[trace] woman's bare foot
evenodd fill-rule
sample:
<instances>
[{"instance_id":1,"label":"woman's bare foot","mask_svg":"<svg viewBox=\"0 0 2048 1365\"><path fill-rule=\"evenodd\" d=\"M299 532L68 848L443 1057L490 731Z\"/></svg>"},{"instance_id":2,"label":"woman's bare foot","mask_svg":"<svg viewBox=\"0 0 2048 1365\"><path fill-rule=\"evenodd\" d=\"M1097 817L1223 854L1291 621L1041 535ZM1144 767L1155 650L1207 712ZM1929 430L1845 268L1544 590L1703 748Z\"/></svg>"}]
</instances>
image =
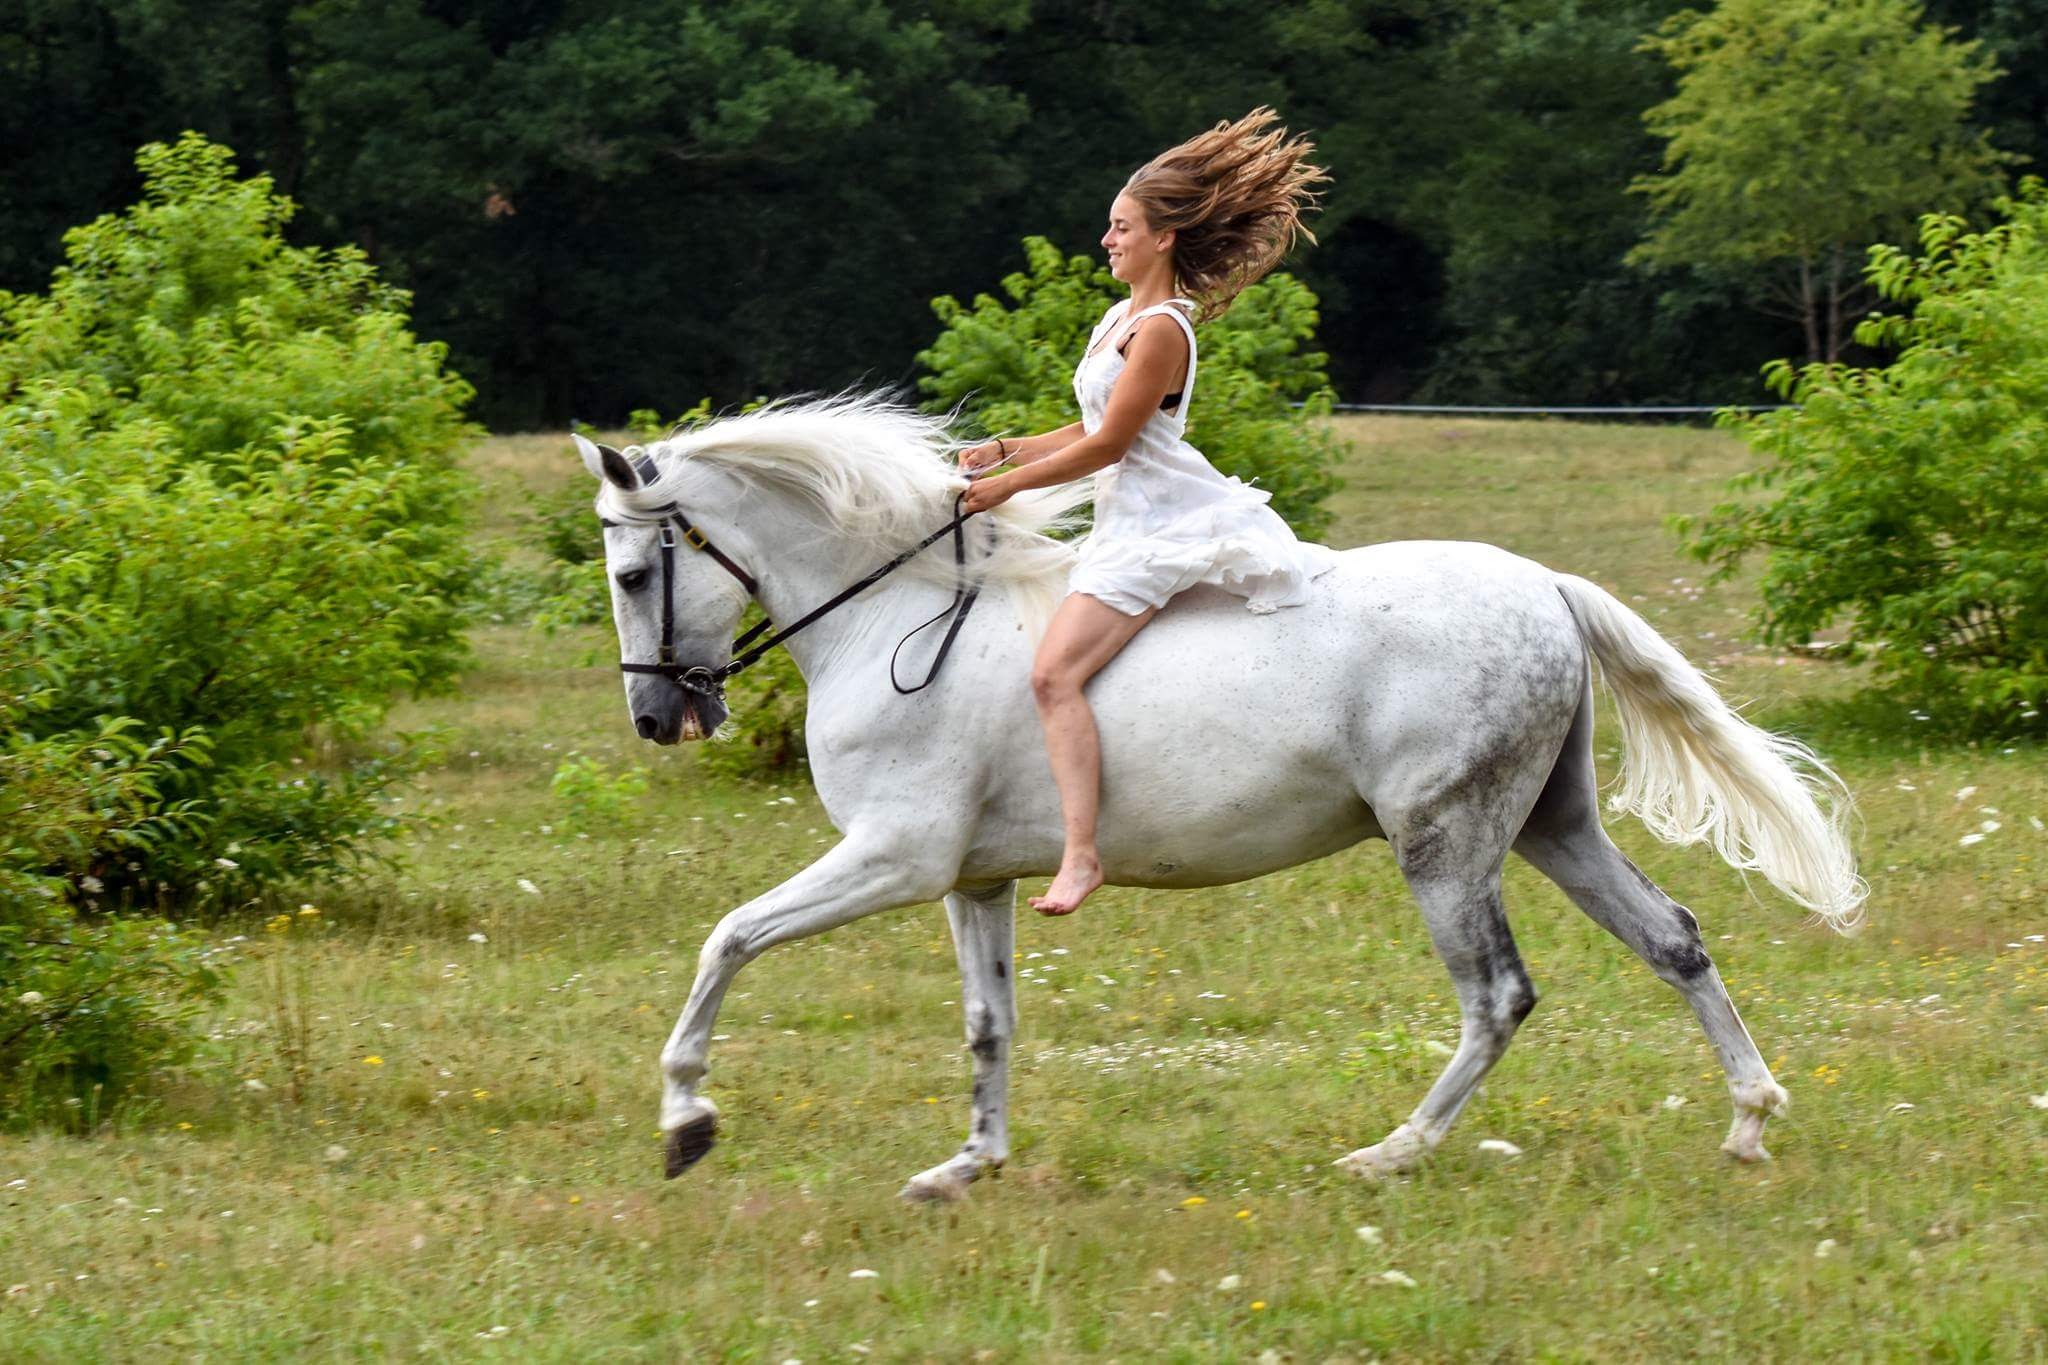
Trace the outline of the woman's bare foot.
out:
<instances>
[{"instance_id":1,"label":"woman's bare foot","mask_svg":"<svg viewBox=\"0 0 2048 1365\"><path fill-rule=\"evenodd\" d=\"M1029 904L1046 916L1071 914L1095 890L1105 883L1099 860L1094 854L1068 855L1045 896L1030 898Z\"/></svg>"}]
</instances>

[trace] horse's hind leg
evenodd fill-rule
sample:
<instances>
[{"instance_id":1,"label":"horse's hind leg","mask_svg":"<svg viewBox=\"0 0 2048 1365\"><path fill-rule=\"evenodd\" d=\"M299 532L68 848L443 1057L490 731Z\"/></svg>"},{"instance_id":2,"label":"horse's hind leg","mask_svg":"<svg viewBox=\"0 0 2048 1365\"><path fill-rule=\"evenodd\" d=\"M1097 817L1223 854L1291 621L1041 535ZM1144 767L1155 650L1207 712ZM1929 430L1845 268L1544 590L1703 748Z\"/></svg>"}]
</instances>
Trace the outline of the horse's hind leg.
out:
<instances>
[{"instance_id":1,"label":"horse's hind leg","mask_svg":"<svg viewBox=\"0 0 2048 1365\"><path fill-rule=\"evenodd\" d=\"M1474 868L1449 830L1439 826L1395 839L1397 857L1421 908L1437 952L1450 972L1461 1009L1461 1039L1448 1065L1411 1116L1378 1144L1353 1152L1335 1164L1360 1174L1375 1176L1410 1168L1439 1144L1488 1071L1504 1053L1517 1027L1533 1007L1537 997L1519 956L1503 910L1500 886L1501 852L1480 854L1488 862ZM1472 826L1464 849L1482 849L1479 827L1488 821L1459 821Z\"/></svg>"},{"instance_id":2,"label":"horse's hind leg","mask_svg":"<svg viewBox=\"0 0 2048 1365\"><path fill-rule=\"evenodd\" d=\"M1784 1110L1788 1097L1772 1076L1745 1028L1704 946L1695 917L1661 890L1611 843L1601 825L1591 751L1591 694L1587 694L1556 768L1514 844L1515 850L1562 889L1590 917L1636 952L1689 1002L1725 1068L1735 1116L1722 1150L1745 1163L1768 1159L1760 1138L1767 1118Z\"/></svg>"}]
</instances>

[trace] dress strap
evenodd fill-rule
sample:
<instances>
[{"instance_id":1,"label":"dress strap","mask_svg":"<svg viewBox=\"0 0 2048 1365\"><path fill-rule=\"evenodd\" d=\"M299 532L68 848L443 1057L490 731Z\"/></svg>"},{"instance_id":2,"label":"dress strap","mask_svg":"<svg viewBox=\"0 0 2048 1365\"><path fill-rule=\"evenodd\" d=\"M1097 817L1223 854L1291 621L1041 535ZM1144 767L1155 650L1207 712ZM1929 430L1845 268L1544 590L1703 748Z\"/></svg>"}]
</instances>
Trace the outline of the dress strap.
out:
<instances>
[{"instance_id":1,"label":"dress strap","mask_svg":"<svg viewBox=\"0 0 2048 1365\"><path fill-rule=\"evenodd\" d=\"M1100 349L1100 343L1105 336L1114 329L1128 311L1130 300L1125 298L1111 305L1092 330L1087 351L1087 355L1092 355Z\"/></svg>"},{"instance_id":2,"label":"dress strap","mask_svg":"<svg viewBox=\"0 0 2048 1365\"><path fill-rule=\"evenodd\" d=\"M1195 333L1188 315L1174 305L1185 305L1189 310L1196 307L1192 300L1175 298L1141 311L1133 321L1133 327L1146 316L1162 314L1174 317L1186 335L1189 349L1188 371L1179 395L1179 403L1173 415L1184 420L1194 392L1197 358Z\"/></svg>"}]
</instances>

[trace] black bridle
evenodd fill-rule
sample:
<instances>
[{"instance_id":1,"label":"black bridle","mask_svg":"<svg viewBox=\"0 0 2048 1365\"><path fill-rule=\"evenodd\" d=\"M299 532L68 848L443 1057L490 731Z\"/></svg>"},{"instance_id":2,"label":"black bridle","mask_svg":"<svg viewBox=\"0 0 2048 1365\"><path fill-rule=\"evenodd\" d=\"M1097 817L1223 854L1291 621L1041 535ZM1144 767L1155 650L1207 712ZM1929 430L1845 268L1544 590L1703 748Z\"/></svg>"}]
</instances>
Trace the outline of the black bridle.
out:
<instances>
[{"instance_id":1,"label":"black bridle","mask_svg":"<svg viewBox=\"0 0 2048 1365\"><path fill-rule=\"evenodd\" d=\"M655 663L620 662L621 672L662 676L687 691L722 702L725 683L779 645L895 571L948 534L953 538L956 563L956 590L951 604L904 636L890 658L890 681L900 695L911 695L932 685L978 596L980 585L968 586L964 526L973 513L961 510L961 498L955 497L953 519L883 565L808 612L786 628L774 630L772 621L764 619L733 640L731 659L719 669L681 666L675 654L674 590L676 550L679 542L708 555L734 577L754 600L759 601L759 582L697 529L674 502L651 511L659 518L659 543L662 578L662 637ZM952 620L924 681L907 688L896 677L897 657L909 640L951 613ZM633 464L645 484L658 472L644 452ZM603 519L601 524L611 528L621 523Z\"/></svg>"}]
</instances>

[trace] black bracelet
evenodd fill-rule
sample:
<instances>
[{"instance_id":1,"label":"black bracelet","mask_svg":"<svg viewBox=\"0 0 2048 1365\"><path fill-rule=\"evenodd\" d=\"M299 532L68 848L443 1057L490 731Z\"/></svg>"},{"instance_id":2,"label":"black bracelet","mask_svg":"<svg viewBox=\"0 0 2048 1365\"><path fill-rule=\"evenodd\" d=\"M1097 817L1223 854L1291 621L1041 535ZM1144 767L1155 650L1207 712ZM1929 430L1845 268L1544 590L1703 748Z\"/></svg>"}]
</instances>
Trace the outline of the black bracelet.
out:
<instances>
[{"instance_id":1,"label":"black bracelet","mask_svg":"<svg viewBox=\"0 0 2048 1365\"><path fill-rule=\"evenodd\" d=\"M998 437L996 441L999 457L998 464L1007 463L1008 459L1006 444L1003 438Z\"/></svg>"}]
</instances>

